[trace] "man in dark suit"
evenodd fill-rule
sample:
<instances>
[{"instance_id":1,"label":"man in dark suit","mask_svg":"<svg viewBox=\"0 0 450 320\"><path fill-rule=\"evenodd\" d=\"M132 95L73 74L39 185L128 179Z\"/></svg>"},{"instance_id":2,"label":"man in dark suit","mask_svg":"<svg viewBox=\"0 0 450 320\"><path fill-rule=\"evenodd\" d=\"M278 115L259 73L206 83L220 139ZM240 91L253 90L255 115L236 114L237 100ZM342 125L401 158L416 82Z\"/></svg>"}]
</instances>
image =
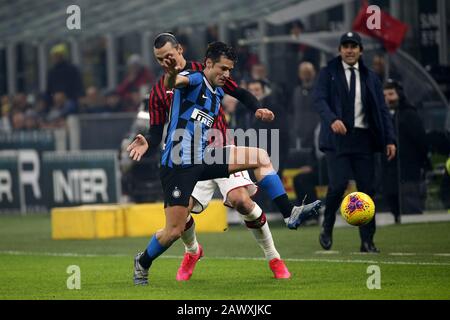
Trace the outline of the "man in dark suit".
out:
<instances>
[{"instance_id":1,"label":"man in dark suit","mask_svg":"<svg viewBox=\"0 0 450 320\"><path fill-rule=\"evenodd\" d=\"M321 117L321 130L319 138L319 147L326 155L329 181L324 219L319 239L321 246L328 251L332 245L332 233L336 217L336 212L340 205L349 180L352 176L356 182L358 190L373 197L374 191L374 152L384 152L389 160L394 159L396 151L394 132L390 115L384 100L382 85L377 75L366 67L361 58L363 48L360 36L354 32L348 32L341 36L339 50L340 56L333 59L320 72L314 92L314 104ZM373 241L376 227L375 217L371 222L359 228L361 241L360 252L379 252Z\"/></svg>"},{"instance_id":2,"label":"man in dark suit","mask_svg":"<svg viewBox=\"0 0 450 320\"><path fill-rule=\"evenodd\" d=\"M397 157L392 161L383 161L383 191L396 223L401 223L401 214L421 214L425 206L426 195L425 180L425 170L430 168L431 164L428 158L428 144L427 137L423 122L415 106L410 103L404 94L402 85L398 82L389 78L384 86L384 94L386 103L390 110L393 126L396 132L398 143Z\"/></svg>"}]
</instances>

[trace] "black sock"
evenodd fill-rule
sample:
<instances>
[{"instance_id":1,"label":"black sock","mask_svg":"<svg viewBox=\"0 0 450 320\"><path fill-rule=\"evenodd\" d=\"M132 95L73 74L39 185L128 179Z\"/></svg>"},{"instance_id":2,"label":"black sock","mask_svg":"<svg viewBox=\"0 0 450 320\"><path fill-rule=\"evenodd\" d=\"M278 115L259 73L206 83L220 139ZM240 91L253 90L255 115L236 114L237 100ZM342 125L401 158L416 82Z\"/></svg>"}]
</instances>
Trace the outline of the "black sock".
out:
<instances>
[{"instance_id":1,"label":"black sock","mask_svg":"<svg viewBox=\"0 0 450 320\"><path fill-rule=\"evenodd\" d=\"M273 200L279 209L284 218L286 218L290 217L293 207L292 203L289 200L287 194L283 194L279 196L273 199Z\"/></svg>"},{"instance_id":2,"label":"black sock","mask_svg":"<svg viewBox=\"0 0 450 320\"><path fill-rule=\"evenodd\" d=\"M152 262L152 260L148 254L147 250L145 249L143 253L139 259L139 262L142 267L146 269L147 269L151 266Z\"/></svg>"}]
</instances>

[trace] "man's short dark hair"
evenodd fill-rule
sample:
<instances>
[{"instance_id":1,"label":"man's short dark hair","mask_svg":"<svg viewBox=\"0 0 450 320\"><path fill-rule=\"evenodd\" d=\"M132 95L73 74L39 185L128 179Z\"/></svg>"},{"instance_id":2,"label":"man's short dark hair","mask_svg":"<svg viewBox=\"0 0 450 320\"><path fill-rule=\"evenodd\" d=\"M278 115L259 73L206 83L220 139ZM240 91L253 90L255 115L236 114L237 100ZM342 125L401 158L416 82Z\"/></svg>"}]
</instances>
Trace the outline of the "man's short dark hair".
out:
<instances>
[{"instance_id":1,"label":"man's short dark hair","mask_svg":"<svg viewBox=\"0 0 450 320\"><path fill-rule=\"evenodd\" d=\"M264 93L265 91L266 83L263 81L262 80L250 79L247 83L247 87L252 84L257 84L261 85L261 87Z\"/></svg>"},{"instance_id":2,"label":"man's short dark hair","mask_svg":"<svg viewBox=\"0 0 450 320\"><path fill-rule=\"evenodd\" d=\"M402 91L403 91L403 88L400 82L393 79L389 79L384 83L383 88L383 89L387 90L388 89L394 89L396 90L398 94Z\"/></svg>"},{"instance_id":3,"label":"man's short dark hair","mask_svg":"<svg viewBox=\"0 0 450 320\"><path fill-rule=\"evenodd\" d=\"M210 44L209 43L205 56L205 60L209 58L210 59L215 63L219 61L221 57L222 56L236 63L237 57L235 50L230 46L222 42L214 42Z\"/></svg>"},{"instance_id":4,"label":"man's short dark hair","mask_svg":"<svg viewBox=\"0 0 450 320\"><path fill-rule=\"evenodd\" d=\"M154 40L154 48L159 49L168 43L168 42L172 44L173 46L177 46L179 43L174 34L169 32L165 32L157 35Z\"/></svg>"}]
</instances>

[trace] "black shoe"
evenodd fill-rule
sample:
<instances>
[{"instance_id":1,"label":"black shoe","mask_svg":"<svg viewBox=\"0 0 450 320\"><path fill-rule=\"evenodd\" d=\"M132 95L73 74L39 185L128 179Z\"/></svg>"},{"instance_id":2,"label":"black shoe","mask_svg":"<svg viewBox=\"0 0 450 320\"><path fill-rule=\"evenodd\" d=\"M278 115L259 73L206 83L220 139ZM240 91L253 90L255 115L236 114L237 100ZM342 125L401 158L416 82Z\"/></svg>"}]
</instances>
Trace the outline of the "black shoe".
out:
<instances>
[{"instance_id":1,"label":"black shoe","mask_svg":"<svg viewBox=\"0 0 450 320\"><path fill-rule=\"evenodd\" d=\"M376 248L373 242L372 243L368 242L362 242L360 249L360 252L373 253L380 253L380 250Z\"/></svg>"},{"instance_id":2,"label":"black shoe","mask_svg":"<svg viewBox=\"0 0 450 320\"><path fill-rule=\"evenodd\" d=\"M319 240L320 244L324 250L330 250L332 246L332 237L331 233L326 232L323 230L322 230L319 236Z\"/></svg>"}]
</instances>

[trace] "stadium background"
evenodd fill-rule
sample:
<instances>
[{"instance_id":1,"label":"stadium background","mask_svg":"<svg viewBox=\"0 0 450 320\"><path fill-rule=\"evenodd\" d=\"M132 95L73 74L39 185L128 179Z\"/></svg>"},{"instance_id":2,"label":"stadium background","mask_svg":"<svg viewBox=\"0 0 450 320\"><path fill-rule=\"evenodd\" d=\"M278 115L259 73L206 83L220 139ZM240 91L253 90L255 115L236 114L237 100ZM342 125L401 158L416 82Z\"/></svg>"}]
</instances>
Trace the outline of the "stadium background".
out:
<instances>
[{"instance_id":1,"label":"stadium background","mask_svg":"<svg viewBox=\"0 0 450 320\"><path fill-rule=\"evenodd\" d=\"M61 1L2 1L0 14L2 18L0 36L0 92L2 96L2 121L0 141L4 166L10 173L8 182L12 184L13 195L2 194L2 212L47 212L54 206L94 203L112 203L128 201L149 202L161 199L156 170L146 169L157 167L157 154L134 166L120 150L135 133L146 130L145 111L137 116L139 110L146 111L146 95L161 71L152 55L152 39L155 34L168 30L176 33L184 47L187 59L200 59L208 42L219 40L233 44L239 52L239 62L233 77L242 85L252 77L254 65L260 66L277 104L282 106L288 118L292 115L292 95L298 82L297 67L301 61L311 61L317 69L336 53L339 36L344 30L350 30L361 5L360 1L242 1L210 1L206 7L201 1L172 1L161 3L150 1L76 1L72 3ZM448 107L449 87L448 67L450 58L448 38L450 5L445 1L386 1L370 1L408 25L408 31L400 49L392 54L386 53L380 41L366 36L364 58L370 66L375 56L383 58L384 78L399 75L407 96L418 108L427 131L445 132L450 126ZM62 51L79 70L83 87L72 113L65 117L63 123L52 123L47 117L53 102L47 85L52 49ZM60 183L72 184L72 189L82 180L83 172L68 174L70 169L93 169L97 166L105 170L108 182L107 193L82 198L82 193L67 197L67 191L51 192L53 179L45 179L59 167ZM442 210L448 207L442 187L446 155L430 152L432 166L424 176L422 196L427 210ZM303 163L311 162L311 146L292 129L287 132L290 143L282 147L289 150L283 159L284 177L290 196L294 197L291 180ZM127 62L137 54L148 75L141 85L120 96L121 101L117 107L107 110L105 99L113 94L127 76ZM66 28L67 6L77 4L81 11L81 30ZM318 197L323 197L327 180L324 164L319 155L317 189ZM250 127L249 114L239 112L230 116L231 126ZM36 123L27 127L18 120L15 124L15 113L23 113L24 118ZM380 211L387 211L380 191L375 200ZM5 154L4 150L29 150L25 151ZM264 203L265 210L272 211L269 203ZM53 154L53 151L64 152L64 156Z\"/></svg>"}]
</instances>

